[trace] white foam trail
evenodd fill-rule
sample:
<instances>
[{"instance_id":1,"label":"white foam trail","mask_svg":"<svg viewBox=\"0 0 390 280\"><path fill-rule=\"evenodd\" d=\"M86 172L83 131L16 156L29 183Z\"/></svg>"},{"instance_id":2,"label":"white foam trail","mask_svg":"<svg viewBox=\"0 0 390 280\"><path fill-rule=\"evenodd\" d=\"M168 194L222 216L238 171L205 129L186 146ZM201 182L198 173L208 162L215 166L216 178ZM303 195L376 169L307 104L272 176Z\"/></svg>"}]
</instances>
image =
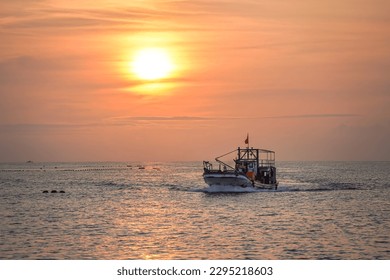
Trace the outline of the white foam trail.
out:
<instances>
[{"instance_id":1,"label":"white foam trail","mask_svg":"<svg viewBox=\"0 0 390 280\"><path fill-rule=\"evenodd\" d=\"M202 190L203 192L212 193L243 193L258 192L259 190L251 187L247 187L245 188L237 186L221 185L212 185Z\"/></svg>"},{"instance_id":2,"label":"white foam trail","mask_svg":"<svg viewBox=\"0 0 390 280\"><path fill-rule=\"evenodd\" d=\"M248 187L245 188L237 186L229 185L212 185L205 188L199 188L189 190L189 191L194 192L215 193L244 193L265 192L273 192L284 191L288 191L288 187L287 189L282 188L280 191L279 187L277 190L273 189L263 189Z\"/></svg>"}]
</instances>

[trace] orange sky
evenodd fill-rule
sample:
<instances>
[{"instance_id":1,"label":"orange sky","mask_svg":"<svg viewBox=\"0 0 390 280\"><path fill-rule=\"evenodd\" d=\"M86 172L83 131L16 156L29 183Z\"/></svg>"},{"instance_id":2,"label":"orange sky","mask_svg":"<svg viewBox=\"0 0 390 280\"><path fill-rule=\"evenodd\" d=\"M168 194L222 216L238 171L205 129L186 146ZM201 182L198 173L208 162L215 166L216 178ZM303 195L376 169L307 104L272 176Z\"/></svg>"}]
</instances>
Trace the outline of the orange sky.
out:
<instances>
[{"instance_id":1,"label":"orange sky","mask_svg":"<svg viewBox=\"0 0 390 280\"><path fill-rule=\"evenodd\" d=\"M130 1L0 0L0 161L173 161L210 159L243 145L247 132L252 146L275 150L278 160L390 160L390 13L390 2L386 0L338 0L320 1L306 0L272 1L191 0L177 1ZM176 66L170 76L158 81L143 81L133 74L129 66L136 52L150 47L166 49Z\"/></svg>"}]
</instances>

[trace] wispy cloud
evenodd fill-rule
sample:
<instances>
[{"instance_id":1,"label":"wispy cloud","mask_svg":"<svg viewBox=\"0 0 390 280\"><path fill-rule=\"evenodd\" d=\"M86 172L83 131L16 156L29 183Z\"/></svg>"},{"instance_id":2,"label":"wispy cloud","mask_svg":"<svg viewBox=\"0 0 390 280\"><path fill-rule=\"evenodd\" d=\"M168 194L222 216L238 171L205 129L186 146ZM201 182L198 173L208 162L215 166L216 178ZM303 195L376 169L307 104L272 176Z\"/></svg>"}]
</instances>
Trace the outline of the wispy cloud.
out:
<instances>
[{"instance_id":1,"label":"wispy cloud","mask_svg":"<svg viewBox=\"0 0 390 280\"><path fill-rule=\"evenodd\" d=\"M29 134L33 134L37 133L38 134L47 133L54 132L52 133L59 132L64 132L69 133L70 131L81 130L85 133L88 128L91 128L101 126L101 124L97 123L56 123L20 123L4 124L0 124L0 134L15 133Z\"/></svg>"},{"instance_id":2,"label":"wispy cloud","mask_svg":"<svg viewBox=\"0 0 390 280\"><path fill-rule=\"evenodd\" d=\"M4 30L11 29L31 30L35 29L40 31L45 30L65 30L69 29L78 32L98 30L105 30L140 31L167 30L172 31L172 24L175 23L175 30L193 30L199 28L202 24L198 23L198 27L185 24L191 22L197 23L187 18L192 15L198 18L202 15L199 12L193 13L189 10L169 7L163 8L152 8L148 6L139 7L137 6L128 6L120 8L79 8L75 9L65 8L41 7L24 10L5 12L0 12L4 19L0 21L0 25Z\"/></svg>"},{"instance_id":3,"label":"wispy cloud","mask_svg":"<svg viewBox=\"0 0 390 280\"><path fill-rule=\"evenodd\" d=\"M137 7L125 9L92 9L80 8L76 9L62 8L54 8L50 7L44 8L40 7L28 9L23 9L18 11L0 12L4 19L0 22L0 26L9 31L16 30L35 30L39 31L60 30L64 31L68 29L73 31L78 32L106 29L137 29L150 27L153 22L149 19L157 20L159 14L155 11L145 8L141 9Z\"/></svg>"},{"instance_id":4,"label":"wispy cloud","mask_svg":"<svg viewBox=\"0 0 390 280\"><path fill-rule=\"evenodd\" d=\"M104 123L108 125L129 125L150 123L175 122L185 122L204 121L217 120L218 118L211 117L189 116L121 116L123 117L118 117L110 118L105 120Z\"/></svg>"},{"instance_id":5,"label":"wispy cloud","mask_svg":"<svg viewBox=\"0 0 390 280\"><path fill-rule=\"evenodd\" d=\"M112 118L115 120L148 120L167 121L174 121L178 120L182 121L182 120L186 121L201 120L207 120L216 119L214 118L207 117L187 116L135 116L133 117L124 117Z\"/></svg>"},{"instance_id":6,"label":"wispy cloud","mask_svg":"<svg viewBox=\"0 0 390 280\"><path fill-rule=\"evenodd\" d=\"M339 113L341 114L310 114L292 115L288 115L272 116L264 117L262 118L275 119L308 119L327 118L352 118L361 117L361 115L355 114L345 114Z\"/></svg>"},{"instance_id":7,"label":"wispy cloud","mask_svg":"<svg viewBox=\"0 0 390 280\"><path fill-rule=\"evenodd\" d=\"M138 123L151 123L156 122L160 123L165 122L199 122L220 121L249 120L272 119L308 119L331 118L352 118L361 117L361 115L353 114L343 114L313 114L291 115L269 116L262 116L248 117L244 116L240 117L209 116L126 116L110 118L105 120L104 123L107 125L126 125Z\"/></svg>"}]
</instances>

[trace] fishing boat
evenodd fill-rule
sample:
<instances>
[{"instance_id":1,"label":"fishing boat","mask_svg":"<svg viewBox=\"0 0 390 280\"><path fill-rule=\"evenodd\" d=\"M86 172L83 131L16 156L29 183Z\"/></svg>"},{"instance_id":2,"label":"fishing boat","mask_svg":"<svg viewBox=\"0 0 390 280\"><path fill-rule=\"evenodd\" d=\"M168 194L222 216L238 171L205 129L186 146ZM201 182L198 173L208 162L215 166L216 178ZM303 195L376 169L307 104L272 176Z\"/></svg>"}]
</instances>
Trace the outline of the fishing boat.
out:
<instances>
[{"instance_id":1,"label":"fishing boat","mask_svg":"<svg viewBox=\"0 0 390 280\"><path fill-rule=\"evenodd\" d=\"M215 159L219 166L215 169L213 168L213 164L208 161L203 161L204 172L203 175L204 181L210 186L220 186L248 188L248 187L260 189L277 189L278 183L276 178L275 155L274 151L249 147L248 136L245 142L248 146L245 148L238 147L237 149L216 158ZM235 153L237 157L233 159L234 164L230 165L220 159Z\"/></svg>"}]
</instances>

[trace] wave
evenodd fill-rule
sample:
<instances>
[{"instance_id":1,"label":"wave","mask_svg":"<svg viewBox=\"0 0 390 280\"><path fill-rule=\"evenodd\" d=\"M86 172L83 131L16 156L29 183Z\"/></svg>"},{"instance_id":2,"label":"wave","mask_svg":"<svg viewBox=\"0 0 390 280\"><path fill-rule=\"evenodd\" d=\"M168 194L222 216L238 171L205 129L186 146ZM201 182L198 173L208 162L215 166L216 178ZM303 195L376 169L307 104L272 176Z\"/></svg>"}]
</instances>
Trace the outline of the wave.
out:
<instances>
[{"instance_id":1,"label":"wave","mask_svg":"<svg viewBox=\"0 0 390 280\"><path fill-rule=\"evenodd\" d=\"M109 180L103 180L105 181L98 182L97 181L96 186L100 187L104 187L109 189L116 190L134 189L138 189L140 188L134 185L120 182L117 182Z\"/></svg>"},{"instance_id":2,"label":"wave","mask_svg":"<svg viewBox=\"0 0 390 280\"><path fill-rule=\"evenodd\" d=\"M264 192L273 192L276 190L270 190L260 189L249 187L243 188L243 187L227 185L214 185L201 189L196 189L190 190L195 192L214 193L245 193Z\"/></svg>"},{"instance_id":3,"label":"wave","mask_svg":"<svg viewBox=\"0 0 390 280\"><path fill-rule=\"evenodd\" d=\"M279 192L321 192L336 191L357 190L361 190L362 188L356 186L351 184L330 184L326 186L310 185L304 185L300 186L297 184L298 185L288 186L279 186L277 190Z\"/></svg>"},{"instance_id":4,"label":"wave","mask_svg":"<svg viewBox=\"0 0 390 280\"><path fill-rule=\"evenodd\" d=\"M190 189L189 191L193 192L214 193L247 193L270 192L324 192L333 191L354 190L358 190L362 189L352 185L343 184L341 185L331 185L322 187L310 186L297 187L297 185L291 186L285 185L281 185L276 189L261 189L249 187L245 188L237 186L221 185L214 185L199 189Z\"/></svg>"}]
</instances>

